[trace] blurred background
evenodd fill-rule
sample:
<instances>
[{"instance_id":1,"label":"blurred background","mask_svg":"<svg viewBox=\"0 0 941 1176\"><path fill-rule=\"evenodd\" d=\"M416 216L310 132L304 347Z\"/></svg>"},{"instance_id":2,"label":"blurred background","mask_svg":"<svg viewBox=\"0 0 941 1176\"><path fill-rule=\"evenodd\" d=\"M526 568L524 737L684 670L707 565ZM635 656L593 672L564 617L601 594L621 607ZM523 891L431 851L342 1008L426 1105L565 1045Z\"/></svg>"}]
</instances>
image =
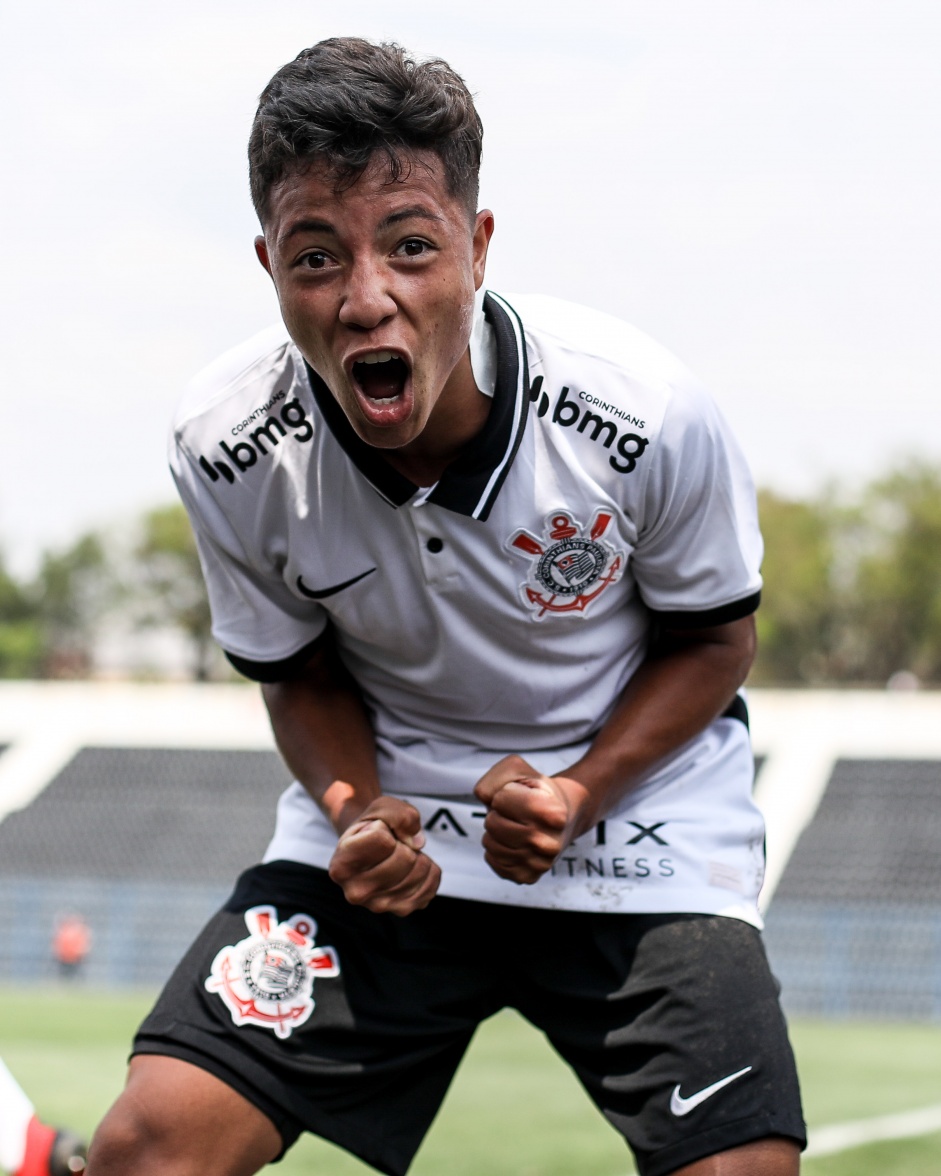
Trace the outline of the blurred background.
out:
<instances>
[{"instance_id":1,"label":"blurred background","mask_svg":"<svg viewBox=\"0 0 941 1176\"><path fill-rule=\"evenodd\" d=\"M264 848L283 777L254 688L236 683L214 646L192 540L165 467L166 427L182 386L204 363L278 318L274 293L254 257L244 149L256 97L272 73L302 47L328 35L359 34L449 59L475 92L486 129L481 200L497 214L487 282L502 293L541 291L622 316L666 344L707 382L739 436L756 476L767 549L760 657L751 681L760 801L769 820L768 945L801 1050L810 1123L869 1122L868 1134L825 1137L807 1171L920 1175L941 1170L941 381L941 69L941 9L926 0L803 0L773 7L742 0L646 0L520 3L483 0L464 10L418 0L345 4L192 0L153 7L55 1L6 7L0 44L5 264L0 271L3 413L0 425L0 784L0 1053L29 1077L49 1111L91 1124L117 1086L131 1024L238 870ZM601 1125L567 1123L568 1087L545 1087L546 1127L501 1135L495 1172L604 1175L622 1170ZM461 1153L476 1172L487 1140L454 1144L477 1096L528 1057L543 1082L539 1047L513 1023L472 1053L463 1095L420 1161L432 1173ZM927 1107L922 1119L871 1124Z\"/></svg>"}]
</instances>

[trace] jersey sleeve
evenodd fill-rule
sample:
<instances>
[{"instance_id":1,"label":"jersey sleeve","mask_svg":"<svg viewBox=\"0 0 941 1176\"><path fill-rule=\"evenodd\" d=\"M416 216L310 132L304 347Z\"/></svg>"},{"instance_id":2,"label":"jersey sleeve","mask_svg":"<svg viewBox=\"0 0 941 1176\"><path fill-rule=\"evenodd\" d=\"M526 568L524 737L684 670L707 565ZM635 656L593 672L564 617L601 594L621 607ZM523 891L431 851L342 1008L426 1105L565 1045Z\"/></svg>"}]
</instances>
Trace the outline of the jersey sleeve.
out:
<instances>
[{"instance_id":1,"label":"jersey sleeve","mask_svg":"<svg viewBox=\"0 0 941 1176\"><path fill-rule=\"evenodd\" d=\"M758 524L756 498L750 471L726 421L709 395L689 378L675 386L666 410L654 459L648 470L632 567L642 600L661 622L673 628L694 628L728 623L753 613L760 601L762 542Z\"/></svg>"},{"instance_id":2,"label":"jersey sleeve","mask_svg":"<svg viewBox=\"0 0 941 1176\"><path fill-rule=\"evenodd\" d=\"M255 681L272 682L289 677L306 662L327 624L326 610L312 601L298 600L290 591L276 568L265 564L257 555L253 558L225 513L201 484L190 457L178 443L171 443L170 465L176 484L192 524L210 603L213 635L236 670Z\"/></svg>"}]
</instances>

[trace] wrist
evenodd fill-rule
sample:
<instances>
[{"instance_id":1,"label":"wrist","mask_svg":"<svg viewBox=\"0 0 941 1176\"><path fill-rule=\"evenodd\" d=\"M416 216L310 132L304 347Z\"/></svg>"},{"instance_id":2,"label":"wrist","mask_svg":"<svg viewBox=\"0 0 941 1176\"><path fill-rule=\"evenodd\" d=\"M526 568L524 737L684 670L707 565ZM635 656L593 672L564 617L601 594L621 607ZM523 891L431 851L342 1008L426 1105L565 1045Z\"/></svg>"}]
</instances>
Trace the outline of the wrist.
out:
<instances>
[{"instance_id":1,"label":"wrist","mask_svg":"<svg viewBox=\"0 0 941 1176\"><path fill-rule=\"evenodd\" d=\"M553 778L563 793L569 814L569 842L575 840L594 826L600 817L599 807L594 793L576 773L574 767L572 771Z\"/></svg>"},{"instance_id":2,"label":"wrist","mask_svg":"<svg viewBox=\"0 0 941 1176\"><path fill-rule=\"evenodd\" d=\"M334 780L316 800L319 806L331 823L338 836L342 836L345 831L358 820L368 807L380 795L379 788L364 793L363 789L341 780Z\"/></svg>"}]
</instances>

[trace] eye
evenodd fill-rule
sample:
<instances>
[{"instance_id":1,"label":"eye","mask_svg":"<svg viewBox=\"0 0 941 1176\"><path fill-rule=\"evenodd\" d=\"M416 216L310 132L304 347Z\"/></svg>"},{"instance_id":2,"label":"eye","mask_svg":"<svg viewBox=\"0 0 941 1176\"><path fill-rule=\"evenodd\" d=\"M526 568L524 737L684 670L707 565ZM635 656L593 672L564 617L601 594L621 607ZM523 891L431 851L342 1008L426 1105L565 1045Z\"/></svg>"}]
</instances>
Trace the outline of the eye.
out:
<instances>
[{"instance_id":1,"label":"eye","mask_svg":"<svg viewBox=\"0 0 941 1176\"><path fill-rule=\"evenodd\" d=\"M420 239L413 239L405 240L399 247L397 251L402 255L409 257L418 257L431 251L431 246L426 242Z\"/></svg>"},{"instance_id":2,"label":"eye","mask_svg":"<svg viewBox=\"0 0 941 1176\"><path fill-rule=\"evenodd\" d=\"M313 251L304 255L300 260L300 264L306 268L317 270L324 269L329 263L330 259L328 255L320 251Z\"/></svg>"}]
</instances>

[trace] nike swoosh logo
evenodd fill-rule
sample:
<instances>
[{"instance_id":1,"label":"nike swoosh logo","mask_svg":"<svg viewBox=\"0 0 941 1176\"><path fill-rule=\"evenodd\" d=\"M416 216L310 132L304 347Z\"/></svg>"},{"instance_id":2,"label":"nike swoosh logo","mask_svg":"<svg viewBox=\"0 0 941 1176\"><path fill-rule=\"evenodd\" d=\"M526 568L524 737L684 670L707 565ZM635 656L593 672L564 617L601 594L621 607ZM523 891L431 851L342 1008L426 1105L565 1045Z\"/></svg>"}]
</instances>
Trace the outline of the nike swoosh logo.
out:
<instances>
[{"instance_id":1,"label":"nike swoosh logo","mask_svg":"<svg viewBox=\"0 0 941 1176\"><path fill-rule=\"evenodd\" d=\"M331 596L351 586L377 570L376 566L341 583L323 589L311 590L304 585L301 575L297 579L297 586L300 592L307 598L317 600Z\"/></svg>"},{"instance_id":2,"label":"nike swoosh logo","mask_svg":"<svg viewBox=\"0 0 941 1176\"><path fill-rule=\"evenodd\" d=\"M680 1085L676 1086L672 1093L670 1101L670 1109L674 1116L685 1116L721 1089L750 1071L753 1067L749 1066L721 1079L687 1098L683 1098L680 1094Z\"/></svg>"}]
</instances>

